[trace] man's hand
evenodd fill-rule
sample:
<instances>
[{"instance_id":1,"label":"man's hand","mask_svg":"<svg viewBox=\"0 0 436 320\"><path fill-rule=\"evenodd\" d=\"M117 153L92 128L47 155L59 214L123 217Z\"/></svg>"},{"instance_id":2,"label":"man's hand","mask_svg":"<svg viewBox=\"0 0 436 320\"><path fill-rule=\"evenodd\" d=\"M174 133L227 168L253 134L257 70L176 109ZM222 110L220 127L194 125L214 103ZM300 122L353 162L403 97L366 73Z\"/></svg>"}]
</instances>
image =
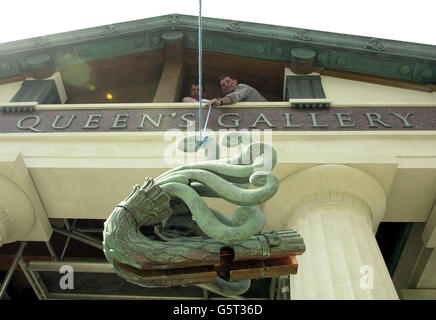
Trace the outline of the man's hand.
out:
<instances>
[{"instance_id":1,"label":"man's hand","mask_svg":"<svg viewBox=\"0 0 436 320\"><path fill-rule=\"evenodd\" d=\"M222 101L221 103L220 100L217 98L215 98L211 100L208 103L208 107L211 106L215 107L218 106L222 105Z\"/></svg>"},{"instance_id":2,"label":"man's hand","mask_svg":"<svg viewBox=\"0 0 436 320\"><path fill-rule=\"evenodd\" d=\"M213 99L208 102L208 106L212 106L214 107L218 106L218 107L223 105L232 104L233 102L229 97L225 97L220 99L217 98Z\"/></svg>"}]
</instances>

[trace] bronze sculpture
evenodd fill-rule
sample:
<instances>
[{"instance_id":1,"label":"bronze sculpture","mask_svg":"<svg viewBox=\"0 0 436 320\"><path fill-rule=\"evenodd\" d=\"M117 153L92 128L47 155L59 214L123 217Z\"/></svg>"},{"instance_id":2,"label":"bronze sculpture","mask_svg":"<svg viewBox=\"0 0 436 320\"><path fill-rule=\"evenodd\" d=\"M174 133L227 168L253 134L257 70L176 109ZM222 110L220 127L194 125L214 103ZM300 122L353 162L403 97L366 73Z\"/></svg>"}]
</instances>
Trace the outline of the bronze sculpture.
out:
<instances>
[{"instance_id":1,"label":"bronze sculpture","mask_svg":"<svg viewBox=\"0 0 436 320\"><path fill-rule=\"evenodd\" d=\"M232 131L220 141L228 147L246 141L243 149L237 157L219 160L219 147L214 141L209 141L207 150L217 154L213 159L180 166L166 172L155 179L147 178L143 186L136 185L130 196L116 207L105 223L103 244L106 258L113 266L118 275L130 282L146 287L162 287L180 285L197 285L226 296L241 295L250 288L250 279L277 276L283 274L296 273L297 267L295 256L303 253L305 249L303 240L296 230L261 232L266 219L257 206L271 198L278 190L279 182L271 172L262 170L267 162L272 170L277 162L276 150L271 146L254 142L243 132ZM214 209L209 208L201 197L219 197L239 206L231 219ZM196 152L200 147L200 139L195 135L180 140L179 147L187 152L190 145Z\"/></svg>"}]
</instances>

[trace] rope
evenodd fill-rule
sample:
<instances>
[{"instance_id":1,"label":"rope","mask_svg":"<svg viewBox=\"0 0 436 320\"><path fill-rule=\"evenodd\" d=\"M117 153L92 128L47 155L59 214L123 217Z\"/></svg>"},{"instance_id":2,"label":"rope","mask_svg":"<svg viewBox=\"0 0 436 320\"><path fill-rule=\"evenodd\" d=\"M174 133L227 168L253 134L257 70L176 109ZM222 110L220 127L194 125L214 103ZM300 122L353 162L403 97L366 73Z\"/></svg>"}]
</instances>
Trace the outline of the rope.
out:
<instances>
[{"instance_id":1,"label":"rope","mask_svg":"<svg viewBox=\"0 0 436 320\"><path fill-rule=\"evenodd\" d=\"M206 135L206 131L209 118L211 112L212 106L209 106L209 109L207 115L205 124L203 132L205 136L204 139L201 139L201 130L200 133L200 146L204 144L207 140L208 142L209 137L207 136Z\"/></svg>"},{"instance_id":2,"label":"rope","mask_svg":"<svg viewBox=\"0 0 436 320\"><path fill-rule=\"evenodd\" d=\"M199 70L198 68L199 76L199 126L200 142L202 142L202 135L201 131L202 127L202 94L203 90L202 85L202 14L201 16L202 6L201 8L202 2L203 1L199 0L199 9L198 28L198 35L199 57Z\"/></svg>"},{"instance_id":3,"label":"rope","mask_svg":"<svg viewBox=\"0 0 436 320\"><path fill-rule=\"evenodd\" d=\"M198 67L199 78L198 76L199 84L199 130L200 146L206 142L209 138L206 134L207 125L209 118L211 112L212 106L209 107L203 132L204 136L205 136L203 140L202 135L202 94L203 90L202 85L202 0L199 0L199 7L198 30L198 37L199 55L198 62L199 69Z\"/></svg>"}]
</instances>

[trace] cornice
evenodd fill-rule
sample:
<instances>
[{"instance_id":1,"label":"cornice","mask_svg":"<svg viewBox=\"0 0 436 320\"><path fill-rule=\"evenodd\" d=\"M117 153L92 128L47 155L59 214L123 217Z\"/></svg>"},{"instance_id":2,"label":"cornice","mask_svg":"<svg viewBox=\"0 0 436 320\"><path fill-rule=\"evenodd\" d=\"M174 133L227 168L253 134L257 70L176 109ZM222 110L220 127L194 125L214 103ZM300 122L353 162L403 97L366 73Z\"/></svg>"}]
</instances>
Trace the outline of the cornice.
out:
<instances>
[{"instance_id":1,"label":"cornice","mask_svg":"<svg viewBox=\"0 0 436 320\"><path fill-rule=\"evenodd\" d=\"M315 65L326 68L381 76L423 83L436 83L436 46L359 36L288 27L212 18L203 18L203 28L204 50L280 61L289 61L291 50L301 47L310 48L316 52ZM72 31L0 44L0 78L12 77L26 71L28 67L27 60L34 55L45 53L50 55L56 66L85 62L149 51L164 48L161 37L164 32L176 30L184 32L185 48L198 49L197 39L198 17L177 14L162 16Z\"/></svg>"}]
</instances>

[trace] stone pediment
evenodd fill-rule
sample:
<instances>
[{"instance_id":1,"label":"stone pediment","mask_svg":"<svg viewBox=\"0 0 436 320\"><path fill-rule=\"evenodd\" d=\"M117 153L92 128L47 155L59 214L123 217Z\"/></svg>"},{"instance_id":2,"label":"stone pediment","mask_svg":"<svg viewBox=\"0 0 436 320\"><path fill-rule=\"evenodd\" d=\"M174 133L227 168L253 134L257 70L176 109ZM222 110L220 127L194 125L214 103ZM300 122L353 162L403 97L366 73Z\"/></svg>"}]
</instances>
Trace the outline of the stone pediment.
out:
<instances>
[{"instance_id":1,"label":"stone pediment","mask_svg":"<svg viewBox=\"0 0 436 320\"><path fill-rule=\"evenodd\" d=\"M292 50L303 47L313 50L316 54L314 61L315 67L360 74L384 77L424 84L436 84L436 53L435 46L320 31L211 18L203 18L203 50L211 52L256 58L281 62L289 62ZM68 65L130 55L163 49L163 34L172 31L184 32L184 48L198 49L197 24L198 18L194 16L171 14L162 16L43 36L0 44L0 79L16 77L26 72L39 61L33 61L43 54L48 54L57 69Z\"/></svg>"}]
</instances>

